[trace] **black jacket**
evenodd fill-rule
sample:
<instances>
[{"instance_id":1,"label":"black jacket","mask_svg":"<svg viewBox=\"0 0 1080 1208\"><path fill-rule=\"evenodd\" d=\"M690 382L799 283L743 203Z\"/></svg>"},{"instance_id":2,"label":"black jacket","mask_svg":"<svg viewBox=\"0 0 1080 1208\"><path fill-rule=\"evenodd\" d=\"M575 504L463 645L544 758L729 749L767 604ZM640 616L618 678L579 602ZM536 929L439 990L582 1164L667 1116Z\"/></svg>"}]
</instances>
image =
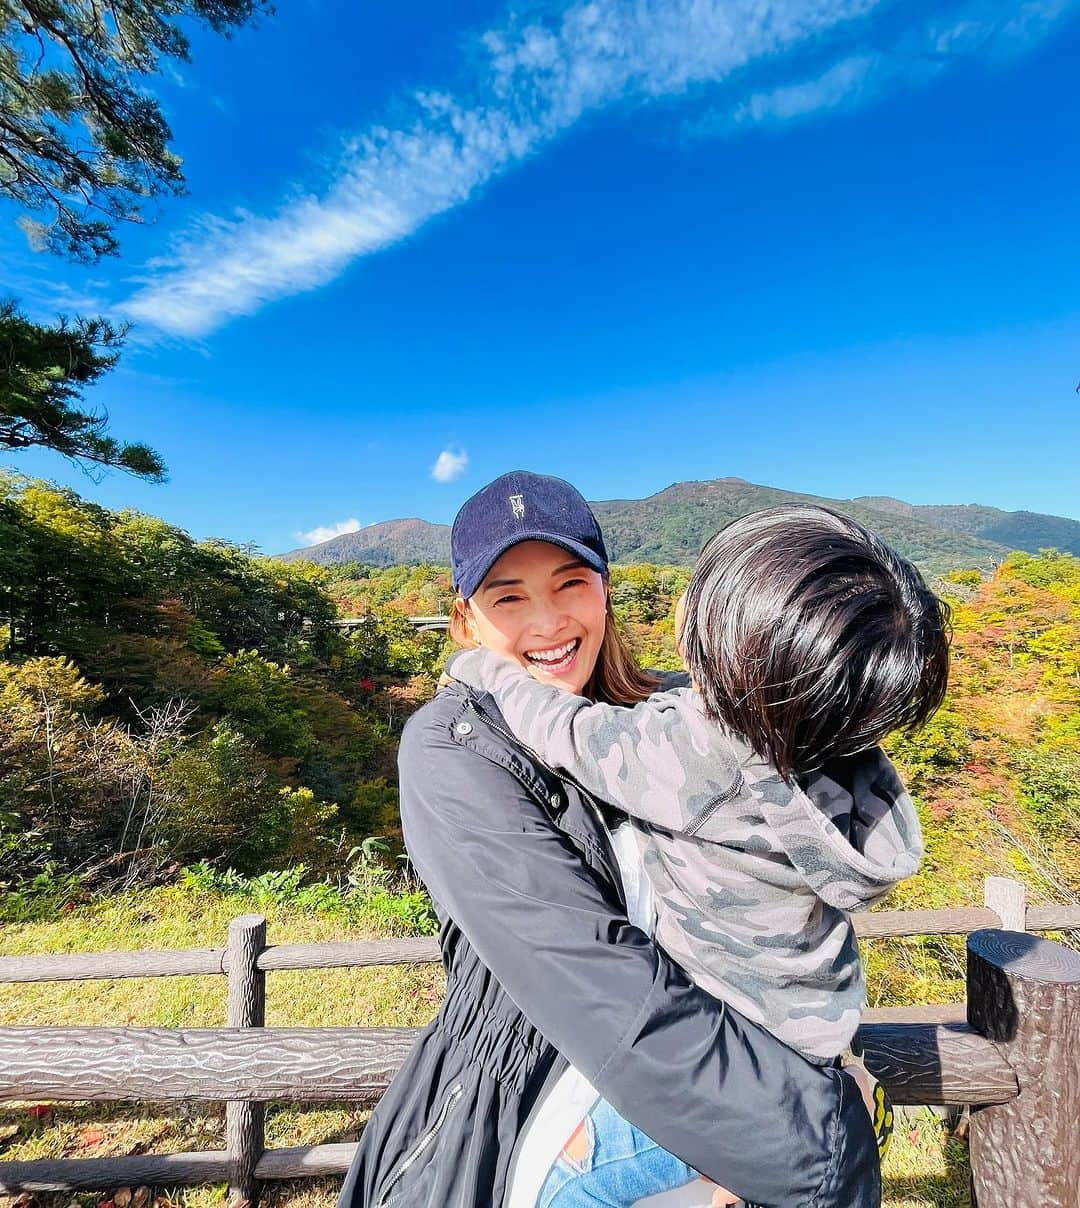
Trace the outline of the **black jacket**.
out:
<instances>
[{"instance_id":1,"label":"black jacket","mask_svg":"<svg viewBox=\"0 0 1080 1208\"><path fill-rule=\"evenodd\" d=\"M513 1146L534 1102L571 1061L627 1119L686 1162L754 1203L786 1208L879 1208L880 1178L875 1140L854 1080L836 1069L817 1067L697 988L626 916L617 866L596 803L523 750L504 728L491 700L456 684L419 711L405 728L399 756L402 818L407 848L438 909L448 984L446 998L367 1124L340 1197L339 1208L495 1208L502 1204Z\"/></svg>"}]
</instances>

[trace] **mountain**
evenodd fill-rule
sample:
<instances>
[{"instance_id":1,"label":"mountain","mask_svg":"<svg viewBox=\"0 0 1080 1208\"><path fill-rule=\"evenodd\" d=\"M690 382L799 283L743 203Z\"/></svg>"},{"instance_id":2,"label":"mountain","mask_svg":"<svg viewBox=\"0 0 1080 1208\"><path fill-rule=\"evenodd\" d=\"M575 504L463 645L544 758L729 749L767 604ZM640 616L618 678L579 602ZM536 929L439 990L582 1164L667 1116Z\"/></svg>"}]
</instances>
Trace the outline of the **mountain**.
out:
<instances>
[{"instance_id":1,"label":"mountain","mask_svg":"<svg viewBox=\"0 0 1080 1208\"><path fill-rule=\"evenodd\" d=\"M790 492L731 477L706 481L677 483L644 499L609 500L592 503L614 561L691 565L705 540L716 530L737 517L762 508L793 502L819 503L860 521L932 576L957 567L992 568L1012 549L1037 549L1051 545L1080 553L1080 523L1063 518L1022 512L1010 513L976 505L933 507L882 497L838 500ZM353 561L376 565L429 562L445 565L449 562L449 526L413 519L380 523L283 556L287 560L309 560L326 566Z\"/></svg>"},{"instance_id":2,"label":"mountain","mask_svg":"<svg viewBox=\"0 0 1080 1208\"><path fill-rule=\"evenodd\" d=\"M450 561L450 526L431 523L421 519L413 518L376 523L353 532L346 533L316 545L292 551L280 556L283 561L307 561L326 566L350 562L358 562L376 566L428 563L448 565Z\"/></svg>"},{"instance_id":3,"label":"mountain","mask_svg":"<svg viewBox=\"0 0 1080 1208\"><path fill-rule=\"evenodd\" d=\"M691 564L703 544L716 530L738 517L759 509L795 502L825 505L864 524L931 576L959 566L992 567L1008 553L1007 546L947 530L922 519L878 511L856 501L825 498L753 484L738 478L724 478L710 481L677 483L643 500L604 501L593 504L613 561Z\"/></svg>"},{"instance_id":4,"label":"mountain","mask_svg":"<svg viewBox=\"0 0 1080 1208\"><path fill-rule=\"evenodd\" d=\"M1080 522L1068 518L1025 511L1006 511L979 504L949 505L913 505L893 498L867 496L853 500L876 510L924 520L938 526L1036 554L1040 549L1051 548L1080 555Z\"/></svg>"}]
</instances>

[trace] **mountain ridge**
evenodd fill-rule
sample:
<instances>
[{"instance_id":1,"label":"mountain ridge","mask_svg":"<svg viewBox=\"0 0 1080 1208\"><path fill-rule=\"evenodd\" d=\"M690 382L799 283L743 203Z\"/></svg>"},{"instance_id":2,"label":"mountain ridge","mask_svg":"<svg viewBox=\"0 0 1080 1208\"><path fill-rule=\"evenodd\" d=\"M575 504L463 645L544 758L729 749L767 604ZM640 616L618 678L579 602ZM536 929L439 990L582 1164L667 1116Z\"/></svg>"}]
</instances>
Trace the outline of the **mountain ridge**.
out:
<instances>
[{"instance_id":1,"label":"mountain ridge","mask_svg":"<svg viewBox=\"0 0 1080 1208\"><path fill-rule=\"evenodd\" d=\"M796 501L827 506L866 525L930 576L959 567L992 568L1014 549L1034 551L1051 546L1080 555L1080 522L1061 517L1024 511L1008 512L980 504L918 505L887 496L864 496L840 500L756 484L735 476L714 479L676 482L644 498L626 498L592 502L613 562L651 562L682 565L692 564L706 538L732 519L763 508ZM424 563L449 564L450 527L414 517L380 522L315 545L279 555L284 561L310 561L326 567L354 561L377 566Z\"/></svg>"}]
</instances>

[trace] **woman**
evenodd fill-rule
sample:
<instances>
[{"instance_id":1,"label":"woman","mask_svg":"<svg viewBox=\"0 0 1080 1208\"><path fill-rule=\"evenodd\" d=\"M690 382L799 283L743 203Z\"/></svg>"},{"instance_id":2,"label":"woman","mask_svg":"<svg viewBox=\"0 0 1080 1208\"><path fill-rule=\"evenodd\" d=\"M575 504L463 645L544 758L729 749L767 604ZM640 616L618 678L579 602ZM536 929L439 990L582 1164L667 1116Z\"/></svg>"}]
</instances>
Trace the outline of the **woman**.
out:
<instances>
[{"instance_id":1,"label":"woman","mask_svg":"<svg viewBox=\"0 0 1080 1208\"><path fill-rule=\"evenodd\" d=\"M877 1208L881 1182L872 1128L853 1080L836 1070L816 1067L700 990L627 917L623 888L609 834L597 804L518 745L488 700L454 684L417 713L405 728L400 751L401 810L406 846L440 913L447 996L368 1123L341 1195L340 1208L492 1208L507 1202L531 1131L571 1063L605 1099L660 1146L751 1202L779 1206ZM459 597L451 628L456 636L514 657L534 674L567 690L629 704L655 686L637 670L614 629L607 588L607 557L600 531L583 497L561 480L515 472L490 484L461 507L452 532L453 574Z\"/></svg>"}]
</instances>

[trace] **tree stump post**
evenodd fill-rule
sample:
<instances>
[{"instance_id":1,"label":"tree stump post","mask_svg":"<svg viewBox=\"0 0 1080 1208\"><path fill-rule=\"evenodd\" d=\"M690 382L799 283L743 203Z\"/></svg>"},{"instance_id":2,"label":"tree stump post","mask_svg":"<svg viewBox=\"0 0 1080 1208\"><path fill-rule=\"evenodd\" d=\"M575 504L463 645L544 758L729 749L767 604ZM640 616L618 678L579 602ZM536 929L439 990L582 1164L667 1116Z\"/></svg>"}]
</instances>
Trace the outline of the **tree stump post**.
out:
<instances>
[{"instance_id":1,"label":"tree stump post","mask_svg":"<svg viewBox=\"0 0 1080 1208\"><path fill-rule=\"evenodd\" d=\"M983 1208L1080 1208L1080 954L1050 941L1013 931L981 930L968 937L967 991L969 1024L994 1042L1017 1076L1019 1095L1006 1104L973 1108L970 1129L973 1204Z\"/></svg>"},{"instance_id":2,"label":"tree stump post","mask_svg":"<svg viewBox=\"0 0 1080 1208\"><path fill-rule=\"evenodd\" d=\"M265 974L257 968L258 957L266 945L266 921L263 916L245 915L233 919L228 928L227 962L228 991L227 1006L227 1026L238 1028L262 1027L265 1023ZM254 1206L258 1201L259 1186L255 1176L255 1167L264 1150L264 1104L260 1102L229 1101L226 1105L226 1147L229 1163L229 1203L234 1206L242 1204Z\"/></svg>"}]
</instances>

